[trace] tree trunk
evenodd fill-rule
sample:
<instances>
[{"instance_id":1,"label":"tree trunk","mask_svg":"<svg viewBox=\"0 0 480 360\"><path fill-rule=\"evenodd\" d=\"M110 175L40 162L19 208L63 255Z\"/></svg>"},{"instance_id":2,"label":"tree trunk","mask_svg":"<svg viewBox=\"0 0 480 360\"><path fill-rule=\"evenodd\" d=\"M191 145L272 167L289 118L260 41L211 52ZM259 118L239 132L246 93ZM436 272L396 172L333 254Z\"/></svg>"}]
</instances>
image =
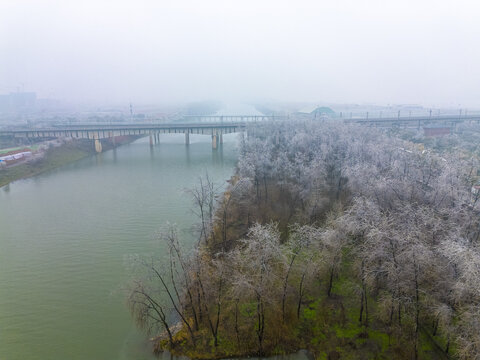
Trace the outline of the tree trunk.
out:
<instances>
[{"instance_id":1,"label":"tree trunk","mask_svg":"<svg viewBox=\"0 0 480 360\"><path fill-rule=\"evenodd\" d=\"M364 284L363 295L364 293L365 309L365 326L368 327L369 321L368 301L368 300L366 284Z\"/></svg>"},{"instance_id":2,"label":"tree trunk","mask_svg":"<svg viewBox=\"0 0 480 360\"><path fill-rule=\"evenodd\" d=\"M389 324L391 326L393 322L394 308L394 303L392 298L392 300L390 313L390 317Z\"/></svg>"},{"instance_id":3,"label":"tree trunk","mask_svg":"<svg viewBox=\"0 0 480 360\"><path fill-rule=\"evenodd\" d=\"M195 345L195 338L191 327L189 323L186 319L183 313L178 307L169 289L160 273L153 267L151 268L160 280L171 302L173 307L182 320L182 322L186 325L193 344Z\"/></svg>"},{"instance_id":4,"label":"tree trunk","mask_svg":"<svg viewBox=\"0 0 480 360\"><path fill-rule=\"evenodd\" d=\"M188 271L183 258L179 244L177 242L171 241L171 252L173 248L180 265L182 269L183 275L185 282L185 287L187 291L188 296L189 304L191 308L194 320L194 328L197 332L199 328L198 320L193 298L190 279L188 275ZM171 253L170 258L171 258L170 265L171 277L175 292L180 302L180 298L175 284L173 270L173 258Z\"/></svg>"},{"instance_id":5,"label":"tree trunk","mask_svg":"<svg viewBox=\"0 0 480 360\"><path fill-rule=\"evenodd\" d=\"M239 299L236 299L235 306L235 329L237 340L238 345L240 345L240 341L238 325L238 307Z\"/></svg>"},{"instance_id":6,"label":"tree trunk","mask_svg":"<svg viewBox=\"0 0 480 360\"><path fill-rule=\"evenodd\" d=\"M282 318L284 323L285 321L285 310L286 294L287 290L288 282L289 275L295 259L296 258L296 254L294 254L288 268L284 283L283 287L282 304Z\"/></svg>"},{"instance_id":7,"label":"tree trunk","mask_svg":"<svg viewBox=\"0 0 480 360\"><path fill-rule=\"evenodd\" d=\"M300 316L301 302L302 304L303 294L303 284L306 273L304 272L302 275L302 276L299 287L299 296L297 310L297 318L298 320Z\"/></svg>"},{"instance_id":8,"label":"tree trunk","mask_svg":"<svg viewBox=\"0 0 480 360\"><path fill-rule=\"evenodd\" d=\"M331 296L331 292L333 284L333 282L334 270L333 265L330 270L330 275L328 289L327 294L329 298Z\"/></svg>"},{"instance_id":9,"label":"tree trunk","mask_svg":"<svg viewBox=\"0 0 480 360\"><path fill-rule=\"evenodd\" d=\"M221 291L223 280L224 279L220 278L219 284L217 304L217 317L215 325L213 324L208 307L207 300L203 284L200 278L199 283L202 293L204 300L203 305L204 303L204 310L211 333L214 340L215 347L219 346L218 345L218 331L220 315L221 302L220 304L221 296Z\"/></svg>"},{"instance_id":10,"label":"tree trunk","mask_svg":"<svg viewBox=\"0 0 480 360\"><path fill-rule=\"evenodd\" d=\"M439 322L439 317L437 316L436 320L434 321L433 330L433 334L431 335L436 336L438 328Z\"/></svg>"},{"instance_id":11,"label":"tree trunk","mask_svg":"<svg viewBox=\"0 0 480 360\"><path fill-rule=\"evenodd\" d=\"M218 345L218 331L220 319L221 305L221 297L223 281L222 277L221 276L219 283L218 293L217 306L217 317L215 326L214 337L214 346L217 347Z\"/></svg>"},{"instance_id":12,"label":"tree trunk","mask_svg":"<svg viewBox=\"0 0 480 360\"><path fill-rule=\"evenodd\" d=\"M419 296L418 272L418 267L415 261L414 262L414 270L415 292L415 306L416 310L415 317L415 360L419 359L418 358L418 344L419 322L419 315L420 311Z\"/></svg>"},{"instance_id":13,"label":"tree trunk","mask_svg":"<svg viewBox=\"0 0 480 360\"><path fill-rule=\"evenodd\" d=\"M201 305L201 298L199 286L196 286L197 290L197 297L198 311L199 311L198 315L198 319L199 323L201 323L203 319L203 315Z\"/></svg>"},{"instance_id":14,"label":"tree trunk","mask_svg":"<svg viewBox=\"0 0 480 360\"><path fill-rule=\"evenodd\" d=\"M267 181L265 175L263 178L264 182L265 196L265 203L267 203L268 197Z\"/></svg>"},{"instance_id":15,"label":"tree trunk","mask_svg":"<svg viewBox=\"0 0 480 360\"><path fill-rule=\"evenodd\" d=\"M225 250L225 244L227 240L227 208L225 207L224 211L223 212L223 229L222 233L223 237L222 241L223 245L222 246L224 252ZM224 205L226 206L228 205Z\"/></svg>"},{"instance_id":16,"label":"tree trunk","mask_svg":"<svg viewBox=\"0 0 480 360\"><path fill-rule=\"evenodd\" d=\"M400 327L401 325L401 304L399 300L398 305L398 323Z\"/></svg>"},{"instance_id":17,"label":"tree trunk","mask_svg":"<svg viewBox=\"0 0 480 360\"><path fill-rule=\"evenodd\" d=\"M364 306L364 294L362 290L361 297L361 304L360 311L359 320L360 324L362 322Z\"/></svg>"},{"instance_id":18,"label":"tree trunk","mask_svg":"<svg viewBox=\"0 0 480 360\"><path fill-rule=\"evenodd\" d=\"M264 305L260 295L257 295L257 317L258 325L257 334L259 345L259 355L262 356L264 352L263 350L263 346L264 332L265 322Z\"/></svg>"}]
</instances>

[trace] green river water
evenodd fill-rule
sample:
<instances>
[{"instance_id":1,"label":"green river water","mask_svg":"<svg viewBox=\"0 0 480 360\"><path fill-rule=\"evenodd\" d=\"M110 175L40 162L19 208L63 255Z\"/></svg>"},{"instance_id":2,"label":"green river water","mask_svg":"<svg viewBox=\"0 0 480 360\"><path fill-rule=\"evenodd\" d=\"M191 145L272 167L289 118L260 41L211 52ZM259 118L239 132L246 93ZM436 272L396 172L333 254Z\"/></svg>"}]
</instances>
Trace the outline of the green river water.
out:
<instances>
[{"instance_id":1,"label":"green river water","mask_svg":"<svg viewBox=\"0 0 480 360\"><path fill-rule=\"evenodd\" d=\"M79 161L31 179L17 181L0 189L0 360L33 359L153 359L145 336L136 330L126 309L122 289L129 278L128 263L133 254L161 254L164 249L154 235L166 221L178 224L184 242L193 244L194 240L190 230L195 219L190 210L191 203L184 190L194 184L200 175L207 173L221 185L232 175L236 160L235 135L226 135L223 150L212 151L209 137L191 136L192 144L188 147L183 144L183 135L162 136L161 143L150 148L147 138Z\"/></svg>"}]
</instances>

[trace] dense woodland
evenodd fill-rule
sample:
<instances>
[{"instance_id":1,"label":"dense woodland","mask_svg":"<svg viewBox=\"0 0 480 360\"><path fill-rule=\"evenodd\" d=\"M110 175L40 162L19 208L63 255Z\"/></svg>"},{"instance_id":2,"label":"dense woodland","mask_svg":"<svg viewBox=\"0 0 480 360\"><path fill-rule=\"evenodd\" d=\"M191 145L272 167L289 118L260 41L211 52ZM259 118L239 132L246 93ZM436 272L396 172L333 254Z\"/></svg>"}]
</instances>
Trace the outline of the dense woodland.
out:
<instances>
[{"instance_id":1,"label":"dense woodland","mask_svg":"<svg viewBox=\"0 0 480 360\"><path fill-rule=\"evenodd\" d=\"M226 192L219 197L217 187L206 175L190 193L198 219L198 246L191 252L180 247L178 231L174 226L167 226L159 237L168 244L169 259L143 258L136 260L144 271L129 287L128 304L137 323L154 335L162 334L156 340L156 350L166 349L195 358L216 358L239 355L263 355L289 353L305 347L319 359L480 359L480 251L479 192L473 191L479 168L476 145L471 143L480 132L480 127L471 125L445 140L426 140L416 134L329 122L292 121L258 124L242 138L236 174Z\"/></svg>"}]
</instances>

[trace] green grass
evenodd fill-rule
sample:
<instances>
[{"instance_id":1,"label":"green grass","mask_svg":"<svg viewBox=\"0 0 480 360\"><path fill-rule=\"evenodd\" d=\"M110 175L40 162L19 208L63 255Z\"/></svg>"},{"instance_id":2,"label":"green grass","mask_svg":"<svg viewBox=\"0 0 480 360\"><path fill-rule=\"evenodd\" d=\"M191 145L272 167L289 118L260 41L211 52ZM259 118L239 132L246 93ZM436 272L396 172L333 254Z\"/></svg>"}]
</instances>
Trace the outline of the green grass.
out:
<instances>
[{"instance_id":1,"label":"green grass","mask_svg":"<svg viewBox=\"0 0 480 360\"><path fill-rule=\"evenodd\" d=\"M2 155L12 151L22 150L23 149L28 149L32 151L36 151L39 147L38 143L33 145L19 147L15 147L0 149L0 155Z\"/></svg>"},{"instance_id":2,"label":"green grass","mask_svg":"<svg viewBox=\"0 0 480 360\"><path fill-rule=\"evenodd\" d=\"M16 147L12 148L0 149L0 155L5 154L9 152L19 150L25 148L23 147Z\"/></svg>"},{"instance_id":3,"label":"green grass","mask_svg":"<svg viewBox=\"0 0 480 360\"><path fill-rule=\"evenodd\" d=\"M317 359L326 359L340 357L340 359L391 359L398 360L408 358L413 354L413 344L409 339L387 334L388 327L376 319L376 310L374 298L369 297L369 308L370 322L367 326L359 321L360 305L360 297L355 293L356 279L348 276L352 269L352 264L350 254L346 253L335 281L331 297L326 296L325 284L319 282L315 285L319 292L313 297L308 299L301 308L300 320L293 317L286 324L282 334L283 338L270 346L265 355L279 355L294 352L300 349L308 349ZM194 347L187 341L179 342L172 352L178 355L185 355L191 358L202 359L215 359L229 357L237 357L255 355L256 347L255 338L247 340L239 346L232 330L220 328L218 349L214 347L211 335L208 331L202 331L198 333L198 344ZM448 359L428 333L422 332L419 341L419 359L433 360L440 359ZM256 308L254 303L239 304L239 309L243 318L253 316ZM179 336L185 341L184 334ZM225 314L226 318L232 314ZM255 327L251 327L252 334Z\"/></svg>"}]
</instances>

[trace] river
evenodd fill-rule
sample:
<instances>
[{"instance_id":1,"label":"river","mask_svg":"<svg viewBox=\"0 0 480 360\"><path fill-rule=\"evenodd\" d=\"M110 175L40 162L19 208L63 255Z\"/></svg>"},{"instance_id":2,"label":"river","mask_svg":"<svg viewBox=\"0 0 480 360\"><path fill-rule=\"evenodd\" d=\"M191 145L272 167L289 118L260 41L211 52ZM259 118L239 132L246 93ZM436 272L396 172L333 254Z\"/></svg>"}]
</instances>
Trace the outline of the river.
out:
<instances>
[{"instance_id":1,"label":"river","mask_svg":"<svg viewBox=\"0 0 480 360\"><path fill-rule=\"evenodd\" d=\"M125 305L124 289L131 273L128 266L133 255L162 255L166 247L154 236L167 221L178 224L183 243L191 247L196 242L191 229L196 220L190 210L191 201L184 191L196 184L198 177L207 173L218 184L224 186L233 173L237 157L237 134L225 134L223 148L212 151L210 136L190 135L190 146L184 146L184 134L161 135L161 143L150 147L146 138L79 161L30 179L17 181L0 189L0 360L131 360L154 359L146 335L137 330ZM234 104L227 106L217 114L261 114L251 106ZM306 360L308 355L301 352L291 356L271 358L273 360ZM162 354L161 359L170 360L169 354Z\"/></svg>"},{"instance_id":2,"label":"river","mask_svg":"<svg viewBox=\"0 0 480 360\"><path fill-rule=\"evenodd\" d=\"M122 288L128 280L129 272L128 268L129 258L135 254L161 254L164 248L155 237L155 232L167 221L179 224L183 241L193 245L194 240L190 230L195 219L190 210L191 202L183 190L194 185L198 177L206 172L218 183L225 184L232 174L236 160L236 134L225 135L223 150L212 151L210 138L206 136L191 136L191 145L185 147L183 135L162 135L160 144L151 148L145 138L130 144L84 159L31 179L17 181L0 189L0 359L12 360L21 359L63 360L68 359L153 359L144 334L136 330L125 304Z\"/></svg>"}]
</instances>

